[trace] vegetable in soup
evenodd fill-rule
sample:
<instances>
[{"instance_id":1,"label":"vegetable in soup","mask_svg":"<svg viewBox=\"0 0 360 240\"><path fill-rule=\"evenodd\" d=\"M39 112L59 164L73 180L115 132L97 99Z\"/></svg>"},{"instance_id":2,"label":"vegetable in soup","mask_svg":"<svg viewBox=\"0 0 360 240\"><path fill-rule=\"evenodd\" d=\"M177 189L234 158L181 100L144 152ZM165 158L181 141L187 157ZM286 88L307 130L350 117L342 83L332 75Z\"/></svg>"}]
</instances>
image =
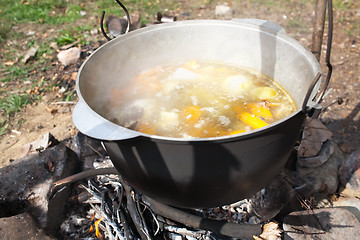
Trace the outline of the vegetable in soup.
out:
<instances>
[{"instance_id":1,"label":"vegetable in soup","mask_svg":"<svg viewBox=\"0 0 360 240\"><path fill-rule=\"evenodd\" d=\"M141 73L133 79L125 88L112 90L111 97L109 104L111 111L104 111L103 116L118 124L147 134L181 138L200 138L215 137L241 133L264 127L285 117L296 110L295 103L286 91L274 81L258 73L240 67L214 62L192 60L182 64L160 66Z\"/></svg>"}]
</instances>

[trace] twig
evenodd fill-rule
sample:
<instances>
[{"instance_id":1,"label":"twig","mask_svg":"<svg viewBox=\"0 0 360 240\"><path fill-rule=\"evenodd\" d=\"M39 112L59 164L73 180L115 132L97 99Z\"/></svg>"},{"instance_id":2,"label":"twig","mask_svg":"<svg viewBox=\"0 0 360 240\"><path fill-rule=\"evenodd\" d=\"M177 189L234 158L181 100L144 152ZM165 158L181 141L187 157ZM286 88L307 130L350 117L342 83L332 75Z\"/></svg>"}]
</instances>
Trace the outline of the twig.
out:
<instances>
[{"instance_id":1,"label":"twig","mask_svg":"<svg viewBox=\"0 0 360 240\"><path fill-rule=\"evenodd\" d=\"M200 230L201 231L192 231L185 228L181 228L173 226L164 226L164 230L175 233L180 234L178 235L189 236L198 239L204 239L204 236L209 237L209 232Z\"/></svg>"},{"instance_id":2,"label":"twig","mask_svg":"<svg viewBox=\"0 0 360 240\"><path fill-rule=\"evenodd\" d=\"M131 219L132 219L139 234L142 240L151 240L148 229L145 222L143 222L141 217L138 211L137 210L135 203L134 194L135 194L131 187L125 184L124 187L126 195L127 203L127 208L130 214Z\"/></svg>"},{"instance_id":3,"label":"twig","mask_svg":"<svg viewBox=\"0 0 360 240\"><path fill-rule=\"evenodd\" d=\"M57 102L53 102L50 104L55 105L70 104L71 105L76 104L76 102L70 101L59 101Z\"/></svg>"},{"instance_id":4,"label":"twig","mask_svg":"<svg viewBox=\"0 0 360 240\"><path fill-rule=\"evenodd\" d=\"M104 156L98 151L88 143L85 144L87 145L96 153L102 158L105 158L105 156Z\"/></svg>"},{"instance_id":5,"label":"twig","mask_svg":"<svg viewBox=\"0 0 360 240\"><path fill-rule=\"evenodd\" d=\"M49 199L51 199L58 190L65 186L75 182L78 181L99 175L110 174L114 174L119 175L118 171L114 168L101 168L99 169L93 169L81 172L77 174L68 177L53 183L53 185L50 191L50 195Z\"/></svg>"}]
</instances>

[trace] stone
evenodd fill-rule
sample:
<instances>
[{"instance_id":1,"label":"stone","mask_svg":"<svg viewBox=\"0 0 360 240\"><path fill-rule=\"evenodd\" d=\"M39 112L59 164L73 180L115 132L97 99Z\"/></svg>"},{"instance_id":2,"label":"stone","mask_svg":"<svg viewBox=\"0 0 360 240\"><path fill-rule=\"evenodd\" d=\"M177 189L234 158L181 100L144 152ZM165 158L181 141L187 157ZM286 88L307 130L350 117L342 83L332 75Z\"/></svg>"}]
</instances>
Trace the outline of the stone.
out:
<instances>
[{"instance_id":1,"label":"stone","mask_svg":"<svg viewBox=\"0 0 360 240\"><path fill-rule=\"evenodd\" d=\"M325 208L321 209L310 210L293 212L284 218L283 222L284 240L290 240L294 239L299 240L306 240L319 239L323 240L344 239L357 239L360 235L360 223L355 216L346 209L338 208Z\"/></svg>"},{"instance_id":2,"label":"stone","mask_svg":"<svg viewBox=\"0 0 360 240\"><path fill-rule=\"evenodd\" d=\"M37 218L42 227L46 226L48 206L48 194L53 182L64 178L71 175L79 170L78 164L79 164L76 154L66 147L64 143L59 144L40 153L32 154L14 161L9 165L0 169L0 217L4 217L13 215L28 211ZM60 210L58 213L60 219Z\"/></svg>"},{"instance_id":3,"label":"stone","mask_svg":"<svg viewBox=\"0 0 360 240\"><path fill-rule=\"evenodd\" d=\"M30 59L31 58L35 56L37 52L38 48L36 47L31 47L27 52L22 60L23 63L27 63Z\"/></svg>"},{"instance_id":4,"label":"stone","mask_svg":"<svg viewBox=\"0 0 360 240\"><path fill-rule=\"evenodd\" d=\"M98 35L99 31L98 29L94 29L90 30L90 35L92 35L93 36Z\"/></svg>"},{"instance_id":5,"label":"stone","mask_svg":"<svg viewBox=\"0 0 360 240\"><path fill-rule=\"evenodd\" d=\"M58 47L57 43L55 42L51 42L49 46L53 49L57 49Z\"/></svg>"},{"instance_id":6,"label":"stone","mask_svg":"<svg viewBox=\"0 0 360 240\"><path fill-rule=\"evenodd\" d=\"M306 178L313 183L315 193L319 193L327 195L335 193L337 191L339 183L338 176L338 171L344 159L343 153L341 151L335 144L334 147L334 152L328 160L320 166L312 168L307 168L301 167L298 163L296 167L296 171L301 175Z\"/></svg>"},{"instance_id":7,"label":"stone","mask_svg":"<svg viewBox=\"0 0 360 240\"><path fill-rule=\"evenodd\" d=\"M131 31L141 28L141 15L139 11L137 11L133 12L130 16L131 25L130 23L130 30L128 31ZM123 18L127 19L126 16Z\"/></svg>"},{"instance_id":8,"label":"stone","mask_svg":"<svg viewBox=\"0 0 360 240\"><path fill-rule=\"evenodd\" d=\"M287 186L283 179L279 176L273 180L270 184L263 189L257 193L251 198L252 206L254 213L260 218L262 222L269 220L276 216L289 201L293 197L293 193L291 187Z\"/></svg>"},{"instance_id":9,"label":"stone","mask_svg":"<svg viewBox=\"0 0 360 240\"><path fill-rule=\"evenodd\" d=\"M328 160L333 153L334 151L334 144L331 140L327 140L322 146L321 150L319 152L316 156L308 157L298 157L297 163L300 165L298 166L310 168L322 166L321 165Z\"/></svg>"},{"instance_id":10,"label":"stone","mask_svg":"<svg viewBox=\"0 0 360 240\"><path fill-rule=\"evenodd\" d=\"M338 207L346 209L350 212L360 221L360 199L358 198L345 198L343 197L337 200L338 201L333 202L333 207Z\"/></svg>"},{"instance_id":11,"label":"stone","mask_svg":"<svg viewBox=\"0 0 360 240\"><path fill-rule=\"evenodd\" d=\"M24 145L20 148L20 153L19 158L21 158L31 154L40 152L45 150L46 148L54 146L58 144L59 142L52 134L48 132L38 139L30 143L28 143Z\"/></svg>"},{"instance_id":12,"label":"stone","mask_svg":"<svg viewBox=\"0 0 360 240\"><path fill-rule=\"evenodd\" d=\"M339 146L340 148L343 152L348 154L353 152L355 150L355 146L351 143L349 142L345 142L340 145Z\"/></svg>"},{"instance_id":13,"label":"stone","mask_svg":"<svg viewBox=\"0 0 360 240\"><path fill-rule=\"evenodd\" d=\"M302 139L300 145L298 149L298 157L310 157L317 156L321 149L323 143L332 137L332 132L328 130L319 119L306 118L305 125L303 132Z\"/></svg>"},{"instance_id":14,"label":"stone","mask_svg":"<svg viewBox=\"0 0 360 240\"><path fill-rule=\"evenodd\" d=\"M224 4L220 4L215 7L215 15L218 17L226 19L231 19L232 17L233 12L230 6Z\"/></svg>"},{"instance_id":15,"label":"stone","mask_svg":"<svg viewBox=\"0 0 360 240\"><path fill-rule=\"evenodd\" d=\"M101 141L91 138L90 138L83 134L79 132L75 135L75 136L67 142L67 146L74 151L77 155L78 159L82 161L83 165L83 170L93 169L94 167L93 165L95 160L99 157L103 158L107 155L104 149L101 144Z\"/></svg>"},{"instance_id":16,"label":"stone","mask_svg":"<svg viewBox=\"0 0 360 240\"><path fill-rule=\"evenodd\" d=\"M66 50L60 51L57 55L58 60L65 66L76 63L77 61L80 57L81 49L77 47L73 47Z\"/></svg>"},{"instance_id":17,"label":"stone","mask_svg":"<svg viewBox=\"0 0 360 240\"><path fill-rule=\"evenodd\" d=\"M356 150L358 151L353 152L350 156L345 159L340 168L338 174L339 174L340 182L344 185L346 189L349 189L359 193L360 196L360 149Z\"/></svg>"},{"instance_id":18,"label":"stone","mask_svg":"<svg viewBox=\"0 0 360 240\"><path fill-rule=\"evenodd\" d=\"M107 19L105 23L109 33L107 34L111 37L115 37L119 35L123 34L126 32L127 24L127 20L123 18L119 18L115 16L111 15L107 18Z\"/></svg>"},{"instance_id":19,"label":"stone","mask_svg":"<svg viewBox=\"0 0 360 240\"><path fill-rule=\"evenodd\" d=\"M35 220L34 220L29 213L23 213L18 215L4 218L0 218L0 233L1 231L0 239L8 240L12 239L41 240L50 240L54 239L46 234L37 224Z\"/></svg>"}]
</instances>

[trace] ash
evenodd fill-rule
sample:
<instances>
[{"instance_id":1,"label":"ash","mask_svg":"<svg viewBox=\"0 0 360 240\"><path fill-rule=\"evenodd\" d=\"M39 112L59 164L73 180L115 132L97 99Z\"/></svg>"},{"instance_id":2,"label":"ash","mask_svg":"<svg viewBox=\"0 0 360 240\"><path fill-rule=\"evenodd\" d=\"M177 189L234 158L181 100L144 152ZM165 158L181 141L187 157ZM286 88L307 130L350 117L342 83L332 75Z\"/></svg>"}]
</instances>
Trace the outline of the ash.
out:
<instances>
[{"instance_id":1,"label":"ash","mask_svg":"<svg viewBox=\"0 0 360 240\"><path fill-rule=\"evenodd\" d=\"M60 230L61 239L109 239L111 240L130 239L206 239L210 240L229 239L228 237L221 236L210 231L200 229L190 228L161 216L153 212L151 208L147 205L139 193L125 185L120 176L111 174L112 175L99 175L81 183L77 187L74 191L74 197L71 198L72 206L68 211L68 216L61 225ZM184 210L190 214L202 217L207 219L220 220L233 223L244 223L257 224L261 221L255 214L252 208L251 200L246 199L233 204L215 208L204 209ZM94 169L113 167L111 160L107 157L96 159L93 164Z\"/></svg>"}]
</instances>

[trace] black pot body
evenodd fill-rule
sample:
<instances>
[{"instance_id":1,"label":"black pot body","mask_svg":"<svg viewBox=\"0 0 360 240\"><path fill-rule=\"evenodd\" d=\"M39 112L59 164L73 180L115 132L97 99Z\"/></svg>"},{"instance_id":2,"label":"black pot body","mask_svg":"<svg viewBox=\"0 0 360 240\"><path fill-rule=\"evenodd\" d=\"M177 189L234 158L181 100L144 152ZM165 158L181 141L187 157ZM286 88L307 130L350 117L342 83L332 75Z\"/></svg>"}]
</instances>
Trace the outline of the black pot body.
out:
<instances>
[{"instance_id":1,"label":"black pot body","mask_svg":"<svg viewBox=\"0 0 360 240\"><path fill-rule=\"evenodd\" d=\"M201 208L214 207L232 203L251 196L265 186L278 174L285 164L293 148L304 120L305 115L300 112L288 120L263 131L243 136L220 140L188 142L159 140L145 137L140 137L128 140L108 141L104 142L107 151L116 168L127 183L142 193L154 199L173 206L189 208Z\"/></svg>"}]
</instances>

